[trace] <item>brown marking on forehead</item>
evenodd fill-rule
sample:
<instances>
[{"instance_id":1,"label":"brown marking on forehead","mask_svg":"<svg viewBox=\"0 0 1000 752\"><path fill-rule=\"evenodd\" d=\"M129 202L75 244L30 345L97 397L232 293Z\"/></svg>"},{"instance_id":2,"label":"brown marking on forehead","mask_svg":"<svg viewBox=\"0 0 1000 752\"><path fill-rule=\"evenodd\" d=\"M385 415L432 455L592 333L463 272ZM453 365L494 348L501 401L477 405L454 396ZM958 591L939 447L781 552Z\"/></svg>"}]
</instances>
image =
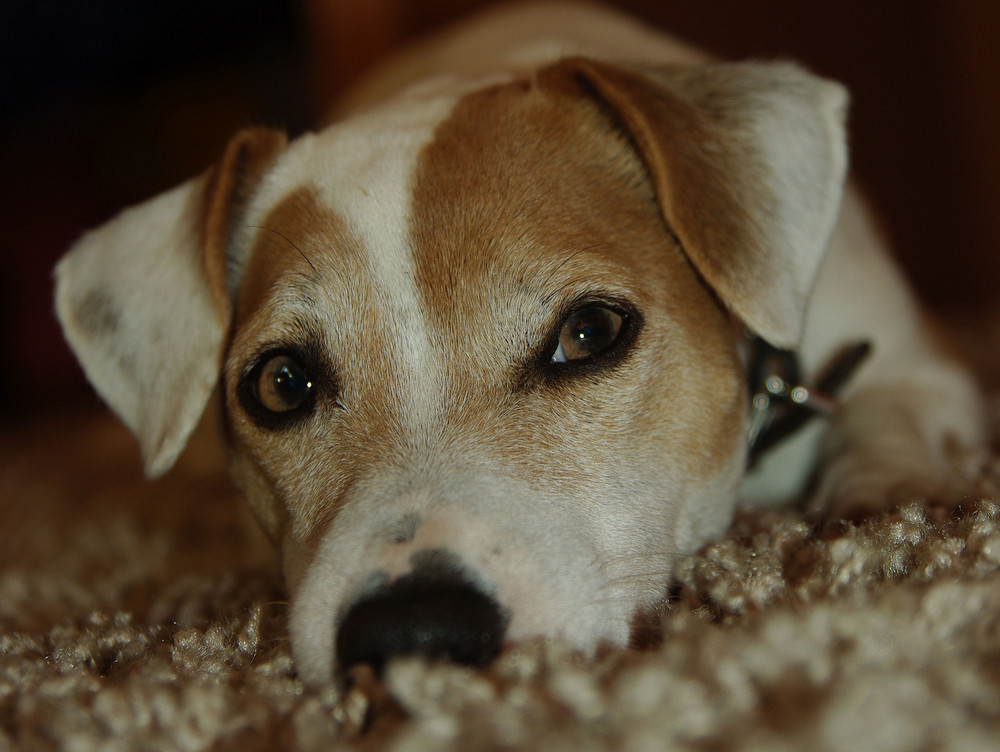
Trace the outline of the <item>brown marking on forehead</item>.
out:
<instances>
[{"instance_id":1,"label":"brown marking on forehead","mask_svg":"<svg viewBox=\"0 0 1000 752\"><path fill-rule=\"evenodd\" d=\"M517 260L510 250L522 250L525 263L551 261L556 251L574 252L607 239L604 225L610 212L618 213L617 222L624 227L656 226L661 231L659 214L641 166L620 137L610 132L584 101L526 80L477 92L462 99L421 156L414 183L413 230L418 282L432 309L446 311L462 287L494 275L493 282L503 281L499 270ZM548 258L530 257L541 250Z\"/></svg>"},{"instance_id":2,"label":"brown marking on forehead","mask_svg":"<svg viewBox=\"0 0 1000 752\"><path fill-rule=\"evenodd\" d=\"M734 449L734 432L742 420L742 393L727 316L687 260L661 215L644 167L626 137L573 76L550 75L476 92L460 101L421 156L414 182L412 229L417 282L454 372L448 383L456 390L467 388L477 363L488 363L481 371L510 366L488 349L503 351L504 328L515 332L525 319L553 317L565 290L623 290L646 314L648 332L643 335L644 361L635 366L644 383L629 386L636 392L623 394L597 384L563 390L539 424L566 410L594 414L593 405L644 401L649 409L638 411L651 434L697 426L689 438L666 439L691 461L692 472L710 474L730 460ZM605 424L593 428L613 437L637 428L609 409ZM525 463L548 438L539 434L533 442L514 442L525 449ZM717 429L696 424L724 412ZM523 435L531 435L530 415L520 426ZM484 351L471 356L480 340L487 340ZM473 404L475 393L455 403Z\"/></svg>"},{"instance_id":3,"label":"brown marking on forehead","mask_svg":"<svg viewBox=\"0 0 1000 752\"><path fill-rule=\"evenodd\" d=\"M272 209L260 224L255 245L251 251L242 278L237 300L235 323L237 329L241 328L258 312L278 281L291 273L314 277L317 272L311 257L319 252L356 248L359 244L350 234L343 219L320 203L315 188L304 186L291 193Z\"/></svg>"}]
</instances>

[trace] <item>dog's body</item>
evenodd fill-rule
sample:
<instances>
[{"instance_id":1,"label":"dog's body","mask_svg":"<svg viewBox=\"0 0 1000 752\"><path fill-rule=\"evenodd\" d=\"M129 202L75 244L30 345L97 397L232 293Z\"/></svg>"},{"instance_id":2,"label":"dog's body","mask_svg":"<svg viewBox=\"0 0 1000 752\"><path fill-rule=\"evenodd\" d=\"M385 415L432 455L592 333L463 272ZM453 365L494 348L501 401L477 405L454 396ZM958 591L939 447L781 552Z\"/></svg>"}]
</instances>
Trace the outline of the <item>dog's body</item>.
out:
<instances>
[{"instance_id":1,"label":"dog's body","mask_svg":"<svg viewBox=\"0 0 1000 752\"><path fill-rule=\"evenodd\" d=\"M692 48L596 7L552 5L497 11L389 67L354 98L357 114L292 143L270 130L240 133L212 172L124 214L82 240L59 267L58 311L69 339L94 384L138 436L149 473L169 469L219 383L232 473L264 527L282 548L292 600L291 636L300 674L310 682L327 681L338 666L415 651L475 662L491 657L501 641L543 636L565 638L585 650L628 643L632 621L663 599L674 559L725 530L745 479L748 399L740 331L744 325L777 347L798 349L806 373L816 373L843 344L867 337L875 346L832 424L815 425L773 453L747 478L743 496L774 500L802 494L819 457L812 497L834 513L884 497L902 482L935 482L943 471L945 442L980 443L978 396L968 376L935 346L857 196L844 189L843 89L788 64L714 65Z\"/></svg>"}]
</instances>

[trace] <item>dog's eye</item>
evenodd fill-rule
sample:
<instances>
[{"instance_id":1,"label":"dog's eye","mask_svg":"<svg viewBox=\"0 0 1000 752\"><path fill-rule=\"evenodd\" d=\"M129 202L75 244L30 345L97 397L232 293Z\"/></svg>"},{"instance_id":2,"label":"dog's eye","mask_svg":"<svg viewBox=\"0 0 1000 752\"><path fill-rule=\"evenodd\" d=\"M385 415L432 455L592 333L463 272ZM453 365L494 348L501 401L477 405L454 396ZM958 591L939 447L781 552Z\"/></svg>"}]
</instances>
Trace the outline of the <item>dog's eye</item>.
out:
<instances>
[{"instance_id":1,"label":"dog's eye","mask_svg":"<svg viewBox=\"0 0 1000 752\"><path fill-rule=\"evenodd\" d=\"M262 407L273 413L285 413L299 409L309 401L314 391L313 383L304 370L291 356L282 354L273 356L263 364L256 379L255 386L255 396Z\"/></svg>"},{"instance_id":2,"label":"dog's eye","mask_svg":"<svg viewBox=\"0 0 1000 752\"><path fill-rule=\"evenodd\" d=\"M576 310L563 322L559 335L557 347L551 358L552 363L565 363L584 360L605 351L616 342L623 328L626 316L604 306L590 305Z\"/></svg>"}]
</instances>

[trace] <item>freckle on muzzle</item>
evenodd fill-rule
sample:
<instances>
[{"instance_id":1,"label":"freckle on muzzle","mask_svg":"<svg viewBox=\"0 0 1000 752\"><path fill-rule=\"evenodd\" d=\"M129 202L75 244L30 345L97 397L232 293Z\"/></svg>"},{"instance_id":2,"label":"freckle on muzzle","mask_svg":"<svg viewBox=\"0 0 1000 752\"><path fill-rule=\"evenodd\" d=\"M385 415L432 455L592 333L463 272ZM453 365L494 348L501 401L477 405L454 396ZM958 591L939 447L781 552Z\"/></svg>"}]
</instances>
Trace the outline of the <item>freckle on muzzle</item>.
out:
<instances>
[{"instance_id":1,"label":"freckle on muzzle","mask_svg":"<svg viewBox=\"0 0 1000 752\"><path fill-rule=\"evenodd\" d=\"M406 656L417 656L475 666L485 665L499 653L509 617L498 603L467 578L454 563L454 557L443 551L428 551L414 556L414 571L361 598L350 608L340 624L336 639L337 664L342 671L360 663L368 663L379 673L391 658Z\"/></svg>"}]
</instances>

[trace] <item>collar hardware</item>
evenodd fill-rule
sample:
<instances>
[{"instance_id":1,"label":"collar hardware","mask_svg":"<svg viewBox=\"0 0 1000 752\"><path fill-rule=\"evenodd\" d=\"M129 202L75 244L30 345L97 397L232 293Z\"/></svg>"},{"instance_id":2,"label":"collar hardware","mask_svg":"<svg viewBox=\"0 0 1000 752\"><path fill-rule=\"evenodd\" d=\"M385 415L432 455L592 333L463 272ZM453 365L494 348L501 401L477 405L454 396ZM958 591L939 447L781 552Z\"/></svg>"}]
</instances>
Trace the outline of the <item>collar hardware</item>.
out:
<instances>
[{"instance_id":1,"label":"collar hardware","mask_svg":"<svg viewBox=\"0 0 1000 752\"><path fill-rule=\"evenodd\" d=\"M871 352L871 342L864 340L848 345L835 354L812 385L804 382L798 357L795 352L774 347L752 333L746 332L751 347L747 373L750 402L747 431L749 451L748 466L753 467L762 454L790 436L815 417L834 418L840 406L839 393Z\"/></svg>"}]
</instances>

